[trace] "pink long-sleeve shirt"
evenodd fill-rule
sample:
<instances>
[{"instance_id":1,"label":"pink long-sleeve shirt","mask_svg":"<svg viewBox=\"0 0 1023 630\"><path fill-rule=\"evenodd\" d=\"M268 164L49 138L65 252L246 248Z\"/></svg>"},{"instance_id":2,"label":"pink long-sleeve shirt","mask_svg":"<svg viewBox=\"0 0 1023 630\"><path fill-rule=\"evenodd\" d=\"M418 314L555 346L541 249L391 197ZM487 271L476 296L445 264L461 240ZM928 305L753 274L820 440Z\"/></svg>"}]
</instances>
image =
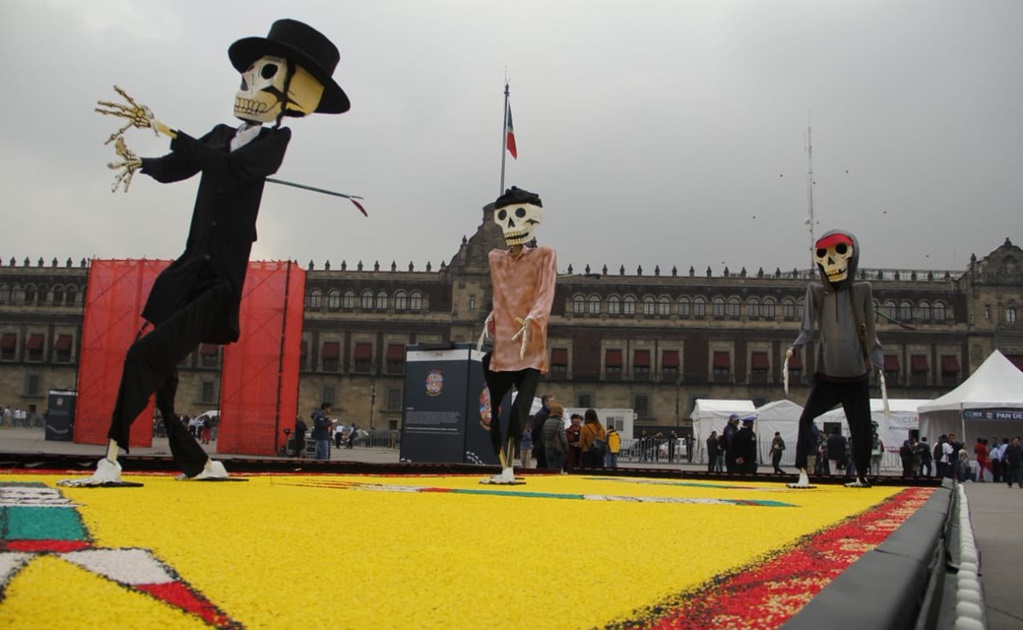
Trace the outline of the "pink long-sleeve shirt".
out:
<instances>
[{"instance_id":1,"label":"pink long-sleeve shirt","mask_svg":"<svg viewBox=\"0 0 1023 630\"><path fill-rule=\"evenodd\" d=\"M495 249L488 253L493 292L493 307L490 333L494 344L490 365L492 371L518 371L532 367L544 374L548 372L547 327L555 293L556 271L556 252L549 247L541 246L536 248L522 247L517 256L511 250ZM511 340L522 326L515 318L524 319L531 318L525 355L520 359L521 339Z\"/></svg>"}]
</instances>

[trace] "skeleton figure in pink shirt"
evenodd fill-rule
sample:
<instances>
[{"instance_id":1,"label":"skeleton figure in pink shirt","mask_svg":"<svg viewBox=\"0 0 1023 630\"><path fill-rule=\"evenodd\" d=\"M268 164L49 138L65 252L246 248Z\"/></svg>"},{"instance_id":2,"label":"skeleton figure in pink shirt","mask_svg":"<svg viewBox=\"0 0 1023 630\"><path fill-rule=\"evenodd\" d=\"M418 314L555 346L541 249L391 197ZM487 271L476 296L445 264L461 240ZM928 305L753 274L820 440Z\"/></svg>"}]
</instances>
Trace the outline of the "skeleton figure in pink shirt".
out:
<instances>
[{"instance_id":1,"label":"skeleton figure in pink shirt","mask_svg":"<svg viewBox=\"0 0 1023 630\"><path fill-rule=\"evenodd\" d=\"M512 465L514 454L531 406L540 377L548 371L547 328L555 291L556 269L556 253L548 246L529 246L544 214L540 196L513 186L495 201L494 221L502 228L508 249L493 249L489 253L493 298L493 309L487 318L481 342L488 337L492 339L493 350L482 359L486 381L494 411L490 430L494 449L500 460L503 471L484 482L507 484L515 483ZM507 435L501 435L498 405L513 386L517 392L511 412Z\"/></svg>"}]
</instances>

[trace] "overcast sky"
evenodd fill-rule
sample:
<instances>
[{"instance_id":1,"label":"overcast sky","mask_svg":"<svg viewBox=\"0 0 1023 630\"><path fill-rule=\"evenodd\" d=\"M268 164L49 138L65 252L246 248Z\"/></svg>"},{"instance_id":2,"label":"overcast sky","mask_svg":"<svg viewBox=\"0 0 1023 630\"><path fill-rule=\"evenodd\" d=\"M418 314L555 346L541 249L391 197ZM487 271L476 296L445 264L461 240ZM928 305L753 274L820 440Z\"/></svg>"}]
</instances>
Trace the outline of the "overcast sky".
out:
<instances>
[{"instance_id":1,"label":"overcast sky","mask_svg":"<svg viewBox=\"0 0 1023 630\"><path fill-rule=\"evenodd\" d=\"M198 178L167 185L137 174L129 192L111 194L113 148L102 143L120 122L93 112L95 101L116 99L115 82L172 127L199 137L217 123L235 124L231 109L240 78L227 59L227 47L238 38L266 35L275 18L302 19L333 39L343 55L335 76L353 102L350 113L290 120L293 137L278 178L364 196L369 219L344 200L267 184L252 259L324 260L406 265L448 260L482 220L482 207L500 193L503 91L507 71L519 156L507 164L506 181L542 195L546 215L537 237L558 251L559 269L591 267L702 270L806 267L809 263L807 127L812 124L816 232L846 228L861 240L861 266L957 270L1009 239L1023 243L1023 115L1023 1L851 1L521 0L234 1L4 0L0 5L0 43L6 87L0 160L5 195L0 251L5 266L9 259L175 258L184 246ZM169 142L132 129L125 140L141 156L162 156Z\"/></svg>"}]
</instances>

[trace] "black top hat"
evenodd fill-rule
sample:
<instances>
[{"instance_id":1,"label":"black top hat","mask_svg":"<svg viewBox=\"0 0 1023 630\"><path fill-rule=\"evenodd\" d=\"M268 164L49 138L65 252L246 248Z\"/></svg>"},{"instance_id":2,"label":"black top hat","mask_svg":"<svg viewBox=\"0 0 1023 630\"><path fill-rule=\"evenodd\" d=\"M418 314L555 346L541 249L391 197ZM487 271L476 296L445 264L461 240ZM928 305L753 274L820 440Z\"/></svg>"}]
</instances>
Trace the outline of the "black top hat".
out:
<instances>
[{"instance_id":1,"label":"black top hat","mask_svg":"<svg viewBox=\"0 0 1023 630\"><path fill-rule=\"evenodd\" d=\"M539 195L514 186L508 189L494 203L494 208L499 208L510 205L517 204L531 204L542 208L542 202Z\"/></svg>"},{"instance_id":2,"label":"black top hat","mask_svg":"<svg viewBox=\"0 0 1023 630\"><path fill-rule=\"evenodd\" d=\"M266 38L251 37L238 40L231 45L228 52L232 64L239 72L243 72L256 60L267 55L287 58L303 68L324 85L324 91L316 113L342 113L350 110L350 100L332 76L340 58L338 48L320 32L301 22L290 19L274 21Z\"/></svg>"}]
</instances>

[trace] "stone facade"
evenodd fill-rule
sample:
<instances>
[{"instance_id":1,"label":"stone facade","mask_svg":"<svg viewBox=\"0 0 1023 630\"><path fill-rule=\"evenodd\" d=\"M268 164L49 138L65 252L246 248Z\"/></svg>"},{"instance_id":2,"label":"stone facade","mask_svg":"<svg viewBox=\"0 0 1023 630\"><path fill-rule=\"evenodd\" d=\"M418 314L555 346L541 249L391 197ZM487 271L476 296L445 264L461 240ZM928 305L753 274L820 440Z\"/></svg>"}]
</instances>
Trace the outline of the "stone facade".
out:
<instances>
[{"instance_id":1,"label":"stone facade","mask_svg":"<svg viewBox=\"0 0 1023 630\"><path fill-rule=\"evenodd\" d=\"M796 335L806 284L817 275L805 270L713 271L609 268L576 270L561 268L549 330L551 369L539 391L554 394L569 407L633 408L639 415L637 426L686 427L696 398L752 399L757 405L783 397L783 354ZM389 264L308 266L300 387L300 414L328 400L341 420L367 428L399 428L401 417L405 344L444 342L475 343L490 308L488 250L505 245L488 205L473 236L464 239L450 262L420 270ZM879 336L884 346L890 398L935 398L957 386L996 348L1023 366L1023 251L1007 240L983 259L972 258L967 270L860 270L860 277L872 283L877 304ZM88 266L12 259L0 272L0 404L43 412L48 389L74 387ZM221 351L203 345L182 365L178 408L194 415L217 406ZM797 366L790 365L790 397L801 404L807 393L807 375L813 373L812 352L806 352Z\"/></svg>"}]
</instances>

